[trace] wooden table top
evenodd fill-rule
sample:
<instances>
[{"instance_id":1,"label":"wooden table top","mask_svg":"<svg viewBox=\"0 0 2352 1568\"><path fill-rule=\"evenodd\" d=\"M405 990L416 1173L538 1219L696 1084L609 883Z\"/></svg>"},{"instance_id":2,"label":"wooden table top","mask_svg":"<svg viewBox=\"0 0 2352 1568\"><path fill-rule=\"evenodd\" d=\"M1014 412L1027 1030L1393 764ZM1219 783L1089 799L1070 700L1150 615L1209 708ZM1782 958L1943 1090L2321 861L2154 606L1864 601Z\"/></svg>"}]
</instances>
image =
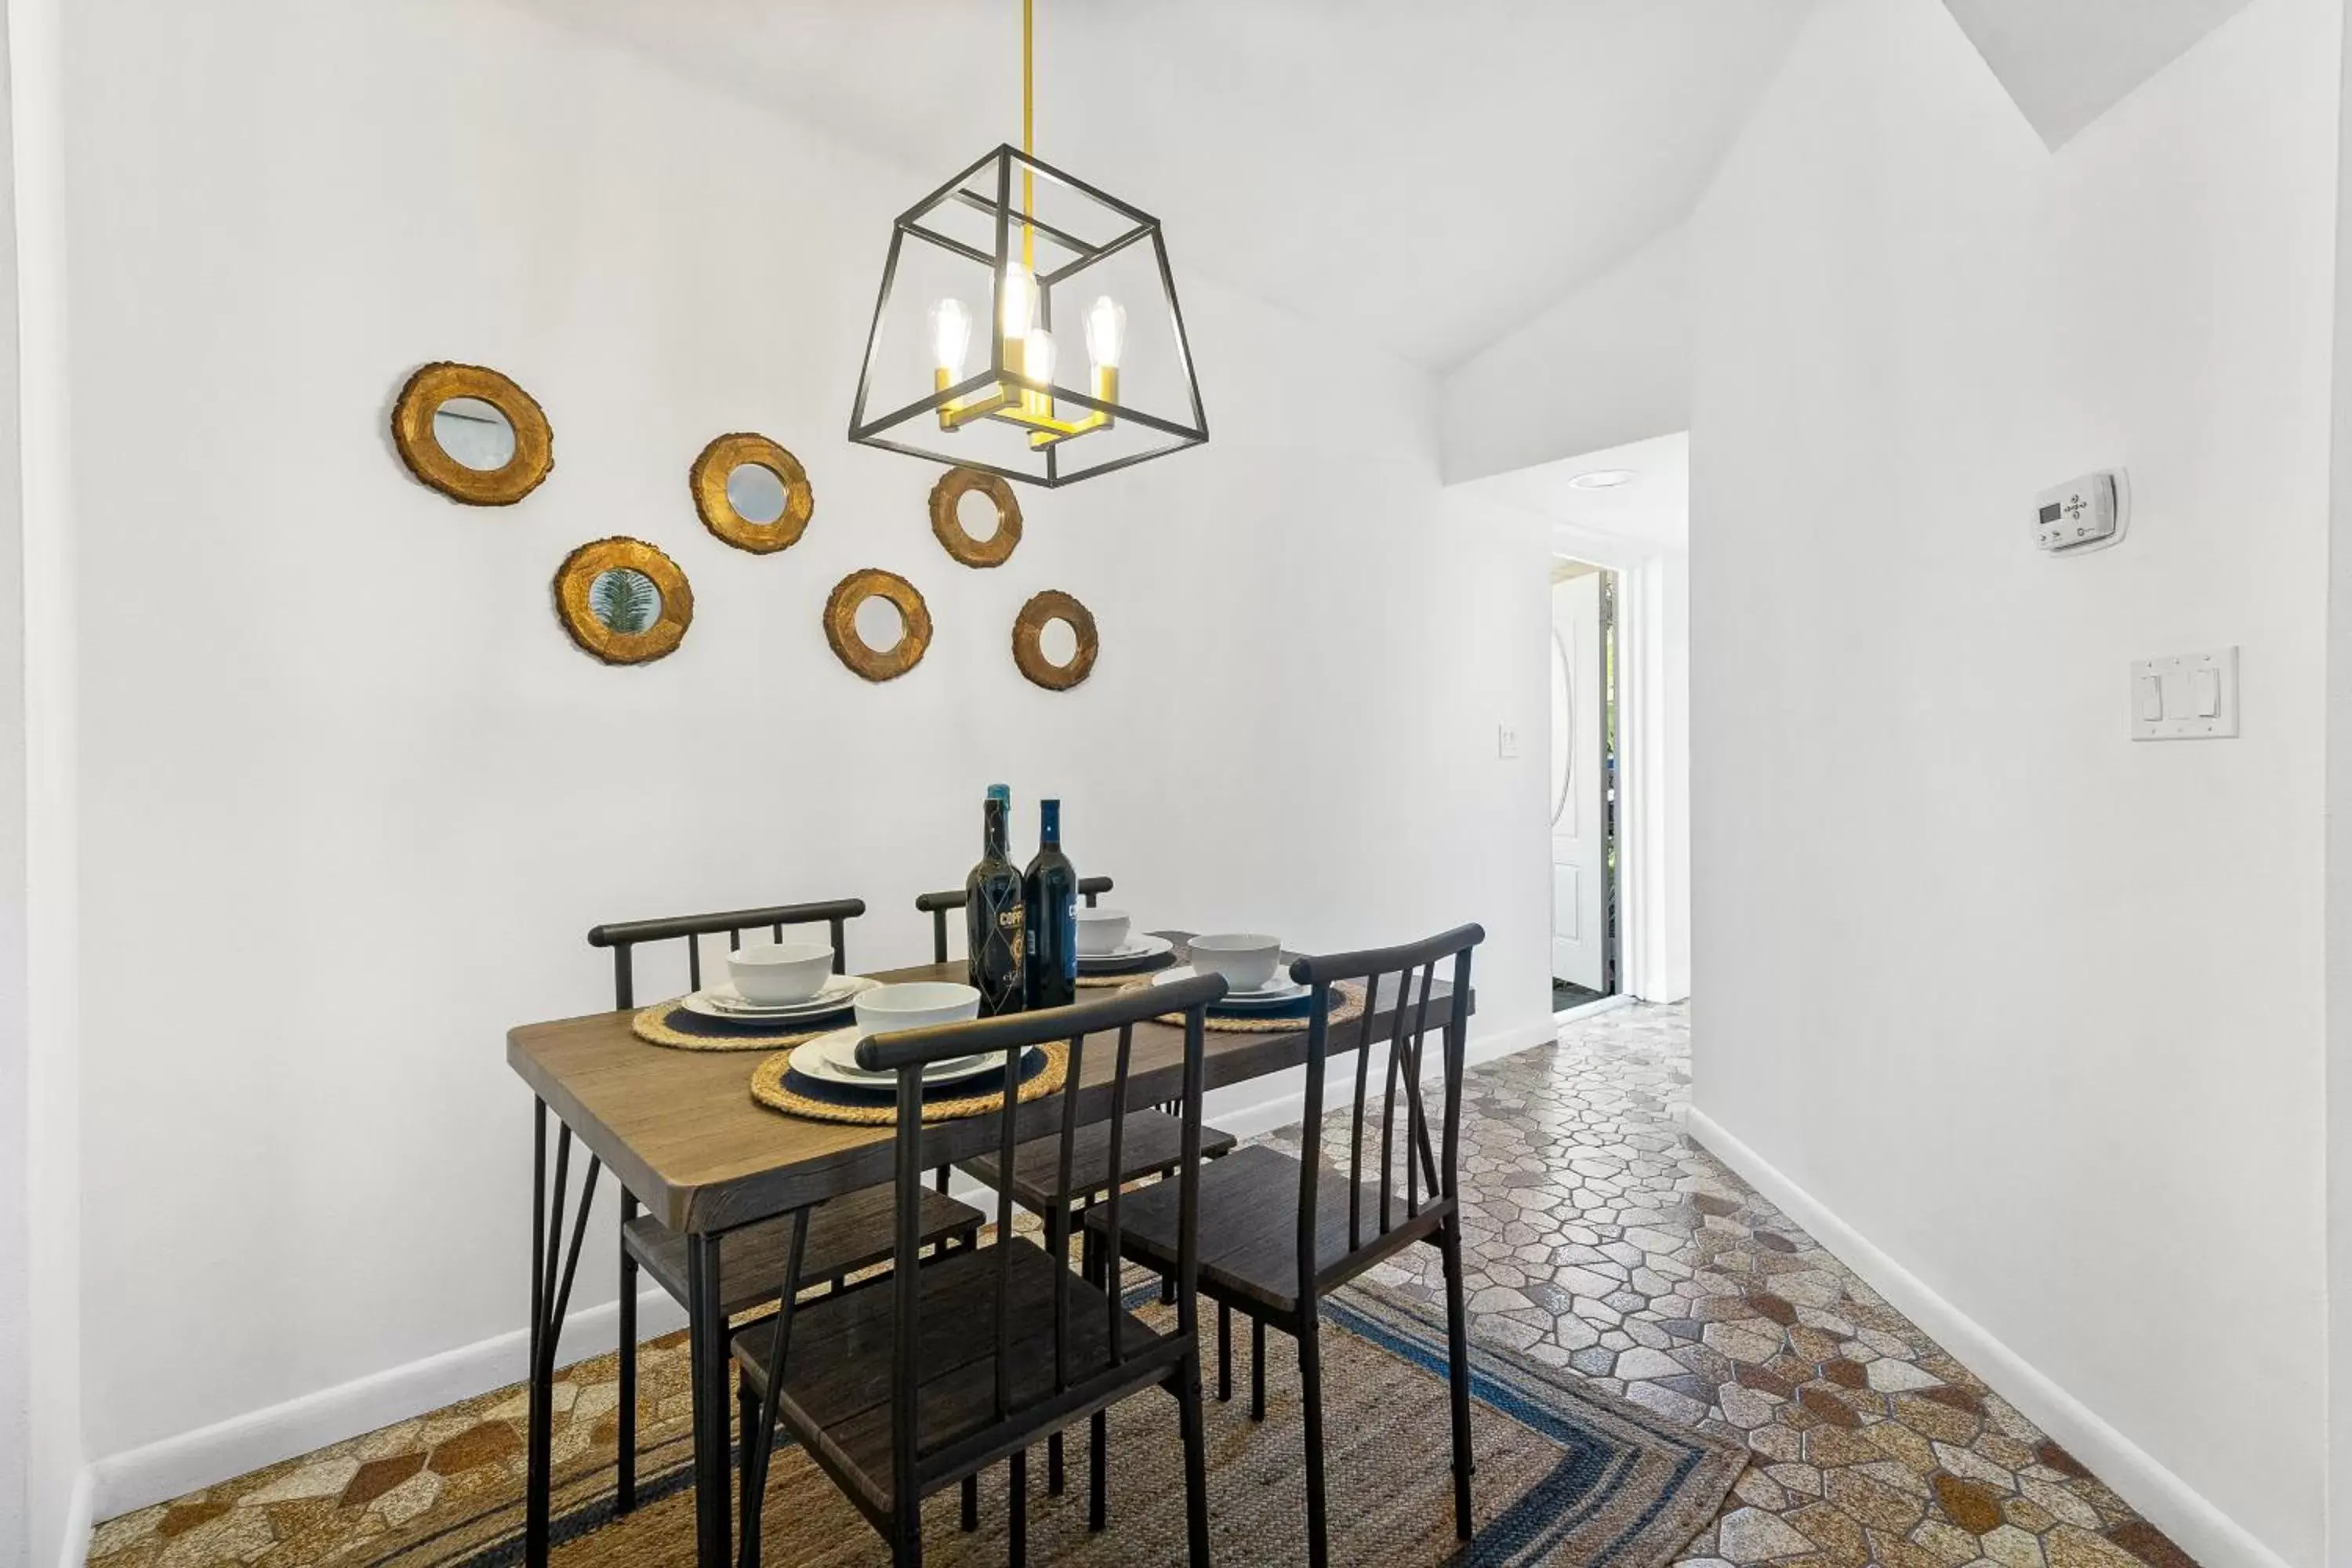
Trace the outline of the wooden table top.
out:
<instances>
[{"instance_id":1,"label":"wooden table top","mask_svg":"<svg viewBox=\"0 0 2352 1568\"><path fill-rule=\"evenodd\" d=\"M783 1115L758 1104L750 1095L750 1078L764 1051L698 1052L651 1046L634 1037L631 1012L620 1011L517 1026L508 1035L508 1063L652 1214L676 1231L721 1231L893 1179L895 1128L821 1121ZM1306 1060L1307 1033L1305 1025L1276 1033L1209 1032L1205 1040L1204 1087L1211 1089L1297 1066ZM1182 1030L1148 1021L1135 1026L1129 1080L1130 1107L1171 1100L1181 1092ZM1001 1121L992 1114L927 1125L922 1153L927 1170L994 1151ZM1082 1120L1108 1118L1115 1051L1088 1049L1079 1091ZM1022 1107L1018 1132L1024 1139L1059 1131L1059 1097L1050 1095ZM961 961L874 973L881 981L965 980L966 965ZM1397 985L1391 976L1374 1007L1374 1039L1386 1040ZM1354 1045L1360 1023L1338 1028L1336 1045ZM1446 986L1433 987L1430 1013L1433 1028Z\"/></svg>"}]
</instances>

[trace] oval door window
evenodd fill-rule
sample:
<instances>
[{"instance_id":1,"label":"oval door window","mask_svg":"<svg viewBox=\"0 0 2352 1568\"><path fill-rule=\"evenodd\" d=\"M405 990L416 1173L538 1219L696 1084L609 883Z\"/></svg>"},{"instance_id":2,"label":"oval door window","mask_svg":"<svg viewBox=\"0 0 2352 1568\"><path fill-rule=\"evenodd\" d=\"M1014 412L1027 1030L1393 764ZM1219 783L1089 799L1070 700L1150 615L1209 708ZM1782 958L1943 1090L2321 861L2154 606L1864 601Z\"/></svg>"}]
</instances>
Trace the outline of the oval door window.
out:
<instances>
[{"instance_id":1,"label":"oval door window","mask_svg":"<svg viewBox=\"0 0 2352 1568\"><path fill-rule=\"evenodd\" d=\"M1555 803L1551 824L1558 828L1568 816L1573 784L1576 721L1573 672L1567 646L1555 626L1552 632L1553 657L1551 673L1551 773Z\"/></svg>"}]
</instances>

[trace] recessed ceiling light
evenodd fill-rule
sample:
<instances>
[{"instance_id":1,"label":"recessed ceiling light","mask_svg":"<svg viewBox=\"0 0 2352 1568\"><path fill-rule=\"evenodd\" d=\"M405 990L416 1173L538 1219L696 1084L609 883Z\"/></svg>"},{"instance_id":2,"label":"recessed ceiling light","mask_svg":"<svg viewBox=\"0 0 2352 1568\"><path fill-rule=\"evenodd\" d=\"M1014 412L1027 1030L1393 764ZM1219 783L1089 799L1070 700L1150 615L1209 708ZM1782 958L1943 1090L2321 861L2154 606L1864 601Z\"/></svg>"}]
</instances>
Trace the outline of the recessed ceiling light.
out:
<instances>
[{"instance_id":1,"label":"recessed ceiling light","mask_svg":"<svg viewBox=\"0 0 2352 1568\"><path fill-rule=\"evenodd\" d=\"M1568 480L1572 488L1587 490L1601 490L1619 488L1633 482L1637 476L1632 469L1605 469L1579 474Z\"/></svg>"}]
</instances>

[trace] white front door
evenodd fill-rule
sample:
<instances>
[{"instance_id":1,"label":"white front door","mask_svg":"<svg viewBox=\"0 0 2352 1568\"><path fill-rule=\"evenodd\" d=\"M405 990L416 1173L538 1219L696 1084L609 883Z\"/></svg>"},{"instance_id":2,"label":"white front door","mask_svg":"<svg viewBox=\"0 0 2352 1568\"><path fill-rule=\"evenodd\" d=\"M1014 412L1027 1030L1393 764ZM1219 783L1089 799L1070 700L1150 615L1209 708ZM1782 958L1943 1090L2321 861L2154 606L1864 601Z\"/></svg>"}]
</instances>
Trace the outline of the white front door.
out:
<instances>
[{"instance_id":1,"label":"white front door","mask_svg":"<svg viewBox=\"0 0 2352 1568\"><path fill-rule=\"evenodd\" d=\"M1552 585L1551 742L1553 930L1552 962L1554 977L1597 991L1603 984L1604 824L1602 764L1603 728L1600 573L1590 572Z\"/></svg>"}]
</instances>

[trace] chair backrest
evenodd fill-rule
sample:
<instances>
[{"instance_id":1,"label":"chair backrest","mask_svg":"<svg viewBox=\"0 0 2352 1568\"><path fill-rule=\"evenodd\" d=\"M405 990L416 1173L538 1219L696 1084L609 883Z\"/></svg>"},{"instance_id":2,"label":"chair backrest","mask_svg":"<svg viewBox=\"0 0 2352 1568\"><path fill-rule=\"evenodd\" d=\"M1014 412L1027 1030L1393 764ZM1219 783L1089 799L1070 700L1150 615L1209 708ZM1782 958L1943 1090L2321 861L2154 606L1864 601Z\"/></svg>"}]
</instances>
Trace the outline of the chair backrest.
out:
<instances>
[{"instance_id":1,"label":"chair backrest","mask_svg":"<svg viewBox=\"0 0 2352 1568\"><path fill-rule=\"evenodd\" d=\"M934 963L948 963L948 913L967 907L967 892L959 889L921 894L915 900L917 910L932 916L934 941ZM1081 877L1076 889L1088 907L1096 907L1100 895L1112 890L1113 881L1109 877Z\"/></svg>"},{"instance_id":2,"label":"chair backrest","mask_svg":"<svg viewBox=\"0 0 2352 1568\"><path fill-rule=\"evenodd\" d=\"M1293 980L1311 985L1297 1247L1301 1303L1317 1299L1318 1271L1342 1278L1380 1249L1382 1239L1402 1222L1418 1217L1425 1203L1457 1196L1460 1104L1469 1004L1472 950L1486 938L1482 926L1471 924L1415 942L1389 948L1298 959L1289 967ZM1357 1052L1349 1167L1349 1242L1344 1258L1318 1260L1318 1188L1327 1061L1333 1049ZM1378 1215L1364 1214L1366 1114L1372 1050L1384 1035L1388 1048L1379 1137ZM1422 1087L1425 1037L1433 1023L1442 1032L1442 1145L1433 1149ZM1367 1000L1360 1020L1335 1029L1328 1022L1335 989L1340 981L1362 982ZM1394 1204L1396 1135L1401 1086L1404 1115L1404 1197L1401 1217ZM1391 1009L1384 1030L1374 1027L1383 1005ZM1437 987L1440 965L1451 967L1442 994Z\"/></svg>"},{"instance_id":3,"label":"chair backrest","mask_svg":"<svg viewBox=\"0 0 2352 1568\"><path fill-rule=\"evenodd\" d=\"M1030 1435L1052 1406L1119 1381L1124 1369L1150 1352L1194 1343L1197 1212L1205 1007L1225 993L1222 978L1206 974L1163 986L1119 992L1073 1005L868 1037L856 1049L860 1067L898 1072L893 1421L894 1496L918 1497L925 1481ZM915 1397L921 1380L919 1259L922 1239L919 1215L929 1161L924 1156L921 1077L925 1064L973 1053L1003 1054L1009 1083L1015 1078L1022 1053L1034 1045L1066 1044L1069 1053L1065 1086L1059 1094L1058 1156L1049 1212L1067 1212L1074 1193L1073 1170L1089 1036L1095 1051L1113 1053L1109 1077L1086 1088L1089 1096L1108 1092L1108 1168L1119 1170L1136 1024L1174 1011L1183 1013L1177 1328L1143 1352L1128 1348L1117 1284L1108 1286L1108 1365L1075 1374L1070 1362L1075 1322L1070 1310L1069 1226L1050 1226L1050 1251L1055 1271L1052 1307L1054 1373L1050 1389L1015 1406L1011 1384L1013 1248L1032 1245L1014 1237L1012 1181L998 1184L995 1297L995 1374L992 1418L939 1455L917 1455ZM1013 1171L1023 1109L1009 1092L998 1119L1000 1170ZM1107 1194L1107 1258L1120 1258L1119 1190Z\"/></svg>"},{"instance_id":4,"label":"chair backrest","mask_svg":"<svg viewBox=\"0 0 2352 1568\"><path fill-rule=\"evenodd\" d=\"M743 931L768 928L778 942L782 942L785 928L825 923L830 929L834 973L845 974L845 930L846 921L866 912L863 900L850 899L604 924L592 929L586 937L591 946L614 950L615 1010L627 1010L635 1005L634 950L639 945L683 938L687 949L689 989L701 989L700 937L725 932L731 951L739 950Z\"/></svg>"}]
</instances>

